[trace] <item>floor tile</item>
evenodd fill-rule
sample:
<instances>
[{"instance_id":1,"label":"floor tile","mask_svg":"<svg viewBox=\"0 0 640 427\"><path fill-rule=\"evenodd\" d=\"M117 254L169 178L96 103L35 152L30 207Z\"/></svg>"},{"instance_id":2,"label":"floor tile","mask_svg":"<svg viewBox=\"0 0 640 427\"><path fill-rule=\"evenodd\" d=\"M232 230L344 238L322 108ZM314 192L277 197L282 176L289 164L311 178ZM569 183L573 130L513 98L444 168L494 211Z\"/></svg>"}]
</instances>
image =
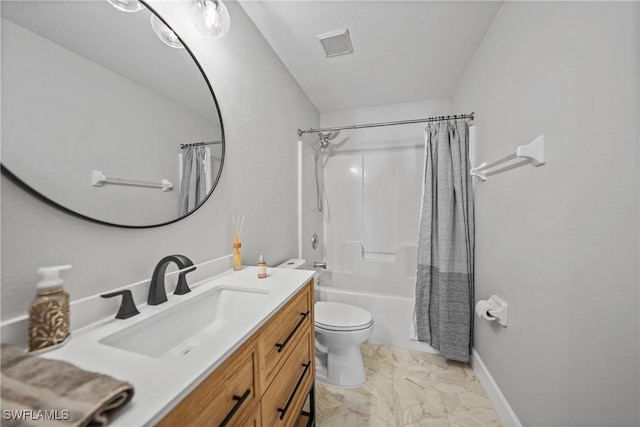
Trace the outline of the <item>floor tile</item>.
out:
<instances>
[{"instance_id":1,"label":"floor tile","mask_svg":"<svg viewBox=\"0 0 640 427\"><path fill-rule=\"evenodd\" d=\"M449 362L437 355L380 345L362 344L361 349L367 374L367 381L362 387L345 389L316 381L316 414L318 427L470 427L474 426L489 427L502 427L501 422L483 389L469 365L456 362Z\"/></svg>"}]
</instances>

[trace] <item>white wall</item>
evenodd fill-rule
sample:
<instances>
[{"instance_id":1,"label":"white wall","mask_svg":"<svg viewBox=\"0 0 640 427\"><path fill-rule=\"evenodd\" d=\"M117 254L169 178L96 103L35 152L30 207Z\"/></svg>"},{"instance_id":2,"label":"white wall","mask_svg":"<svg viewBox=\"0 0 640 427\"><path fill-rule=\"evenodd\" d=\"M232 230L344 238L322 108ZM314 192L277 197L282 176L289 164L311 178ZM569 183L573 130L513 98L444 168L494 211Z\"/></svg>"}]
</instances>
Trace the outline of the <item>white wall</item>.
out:
<instances>
[{"instance_id":1,"label":"white wall","mask_svg":"<svg viewBox=\"0 0 640 427\"><path fill-rule=\"evenodd\" d=\"M638 239L639 213L638 2L505 2L460 82L451 101L453 111L476 110L477 161L490 161L501 157L543 133L548 137L548 160L546 166L520 168L475 184L476 236L476 299L484 299L495 293L509 302L509 324L507 329L485 321L476 321L475 347L524 426L639 426L639 312Z\"/></svg>"},{"instance_id":2,"label":"white wall","mask_svg":"<svg viewBox=\"0 0 640 427\"><path fill-rule=\"evenodd\" d=\"M212 40L200 35L193 26L190 2L152 1L151 5L161 14L191 48L205 70L220 104L227 142L224 169L216 191L197 212L177 223L158 228L136 230L103 226L67 215L34 198L3 177L1 192L2 320L25 314L35 291L36 269L41 266L71 263L74 269L64 273L67 288L73 300L149 278L156 264L164 255L182 253L197 262L232 253L231 215L246 214L242 240L245 265L254 264L262 252L270 266L296 255L297 241L296 191L297 157L296 151L297 127L318 126L320 115L238 4L234 2L227 3L232 19L232 29L224 39Z\"/></svg>"},{"instance_id":3,"label":"white wall","mask_svg":"<svg viewBox=\"0 0 640 427\"><path fill-rule=\"evenodd\" d=\"M369 291L413 298L414 293L416 262L416 254L422 184L424 148L424 123L407 125L367 128L355 131L345 130L333 141L327 156L324 174L326 193L324 220L325 258L331 270L351 272L361 277L369 277ZM449 100L438 99L326 113L321 114L322 127L343 126L415 119L449 114Z\"/></svg>"}]
</instances>

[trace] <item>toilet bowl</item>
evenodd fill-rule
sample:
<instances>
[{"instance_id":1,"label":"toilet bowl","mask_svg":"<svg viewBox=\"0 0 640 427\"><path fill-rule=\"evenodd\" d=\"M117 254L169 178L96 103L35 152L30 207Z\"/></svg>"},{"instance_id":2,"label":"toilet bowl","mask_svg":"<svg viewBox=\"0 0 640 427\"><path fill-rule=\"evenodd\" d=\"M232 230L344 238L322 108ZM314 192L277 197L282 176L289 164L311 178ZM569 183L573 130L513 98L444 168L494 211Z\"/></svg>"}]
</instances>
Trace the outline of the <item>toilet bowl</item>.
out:
<instances>
[{"instance_id":1,"label":"toilet bowl","mask_svg":"<svg viewBox=\"0 0 640 427\"><path fill-rule=\"evenodd\" d=\"M345 387L358 387L366 382L366 374L359 345L368 339L373 328L373 319L368 311L352 305L333 302L320 301L315 303L316 364L316 376L318 380L334 385Z\"/></svg>"},{"instance_id":2,"label":"toilet bowl","mask_svg":"<svg viewBox=\"0 0 640 427\"><path fill-rule=\"evenodd\" d=\"M373 320L371 315L368 311L352 305L334 302L318 301L314 305L315 319L316 353L316 380L343 387L358 387L366 382L366 374L359 345L368 339L373 328ZM277 266L279 268L302 269L306 263L304 259L291 259Z\"/></svg>"}]
</instances>

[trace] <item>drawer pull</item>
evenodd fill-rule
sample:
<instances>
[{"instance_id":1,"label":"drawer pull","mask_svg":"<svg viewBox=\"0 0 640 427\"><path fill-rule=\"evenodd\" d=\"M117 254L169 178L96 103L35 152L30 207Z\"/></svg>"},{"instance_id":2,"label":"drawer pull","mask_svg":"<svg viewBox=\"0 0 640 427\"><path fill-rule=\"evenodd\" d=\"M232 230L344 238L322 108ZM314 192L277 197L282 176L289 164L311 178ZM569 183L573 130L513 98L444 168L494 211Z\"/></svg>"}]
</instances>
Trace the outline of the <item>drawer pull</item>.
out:
<instances>
[{"instance_id":1,"label":"drawer pull","mask_svg":"<svg viewBox=\"0 0 640 427\"><path fill-rule=\"evenodd\" d=\"M302 317L284 341L283 343L278 343L277 342L276 347L278 347L278 353L282 352L282 351L301 325L305 320L309 314L310 313L309 309L306 313L299 313Z\"/></svg>"},{"instance_id":2,"label":"drawer pull","mask_svg":"<svg viewBox=\"0 0 640 427\"><path fill-rule=\"evenodd\" d=\"M301 364L305 368L297 383L284 408L280 408L276 409L281 413L279 419L282 420L285 416L292 401L296 394L298 389L302 382L311 364L310 361L305 364Z\"/></svg>"},{"instance_id":3,"label":"drawer pull","mask_svg":"<svg viewBox=\"0 0 640 427\"><path fill-rule=\"evenodd\" d=\"M219 426L222 427L226 426L250 394L250 389L247 389L242 396L233 395L233 400L236 400L237 402L231 410L220 424Z\"/></svg>"}]
</instances>

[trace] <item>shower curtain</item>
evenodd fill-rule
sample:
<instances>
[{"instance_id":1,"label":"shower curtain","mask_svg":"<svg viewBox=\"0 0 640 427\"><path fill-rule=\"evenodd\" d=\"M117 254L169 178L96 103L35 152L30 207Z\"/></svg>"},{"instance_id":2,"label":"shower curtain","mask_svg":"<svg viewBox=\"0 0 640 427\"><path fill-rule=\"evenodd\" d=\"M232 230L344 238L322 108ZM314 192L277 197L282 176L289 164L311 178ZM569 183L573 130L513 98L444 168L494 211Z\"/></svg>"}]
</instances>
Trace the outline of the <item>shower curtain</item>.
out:
<instances>
[{"instance_id":1,"label":"shower curtain","mask_svg":"<svg viewBox=\"0 0 640 427\"><path fill-rule=\"evenodd\" d=\"M472 190L468 152L469 137L468 124L465 120L436 122L425 127L425 163L424 190L418 247L418 262L415 299L415 326L418 340L427 342L447 359L469 362L472 342L474 290L473 269L474 245L474 223Z\"/></svg>"},{"instance_id":2,"label":"shower curtain","mask_svg":"<svg viewBox=\"0 0 640 427\"><path fill-rule=\"evenodd\" d=\"M182 173L179 204L179 211L180 215L184 215L191 211L201 203L206 197L211 186L211 157L209 148L198 146L196 147L184 147L182 155Z\"/></svg>"}]
</instances>

